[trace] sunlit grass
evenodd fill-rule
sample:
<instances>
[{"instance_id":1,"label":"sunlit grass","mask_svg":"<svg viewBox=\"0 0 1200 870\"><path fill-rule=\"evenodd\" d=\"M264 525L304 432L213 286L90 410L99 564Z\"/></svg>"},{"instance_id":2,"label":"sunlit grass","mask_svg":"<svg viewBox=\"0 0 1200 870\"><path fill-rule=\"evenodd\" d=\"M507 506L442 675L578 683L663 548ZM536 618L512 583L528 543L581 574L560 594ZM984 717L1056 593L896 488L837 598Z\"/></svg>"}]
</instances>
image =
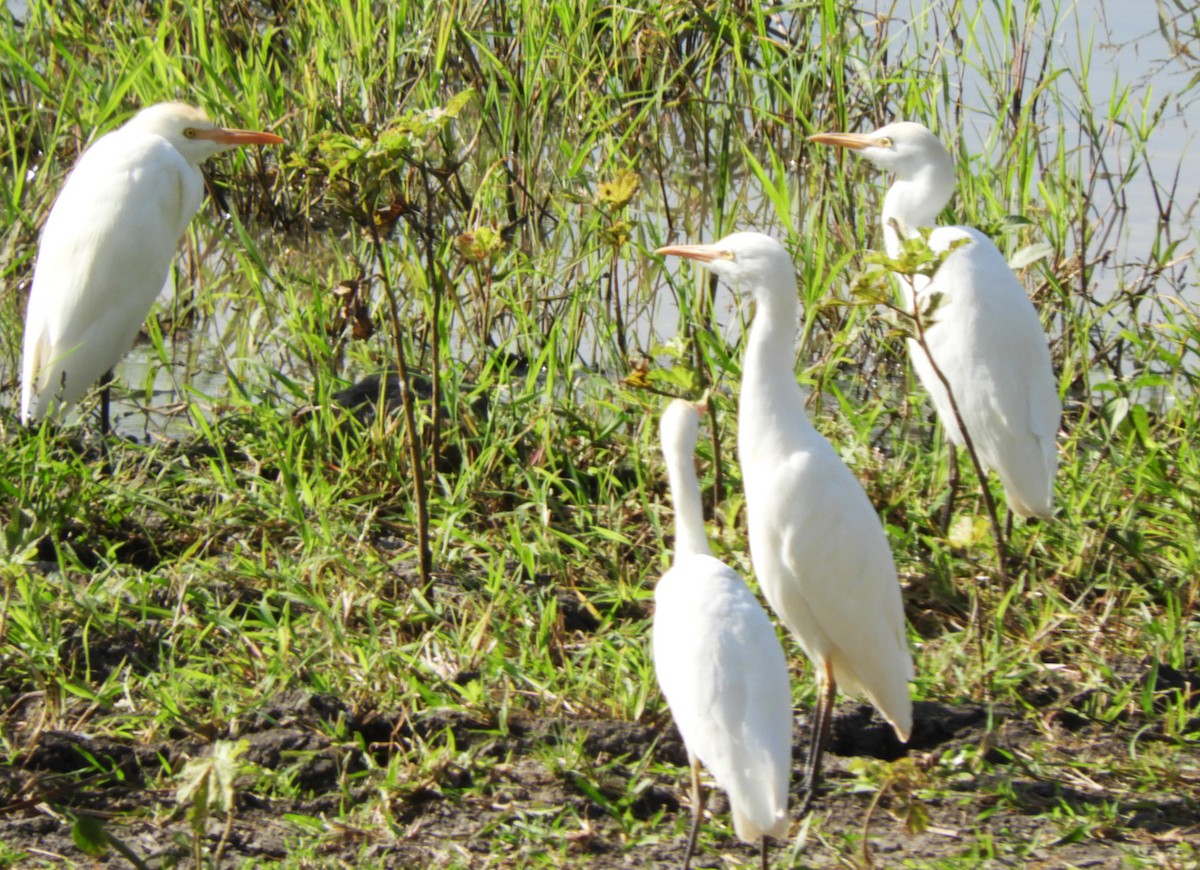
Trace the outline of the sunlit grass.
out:
<instances>
[{"instance_id":1,"label":"sunlit grass","mask_svg":"<svg viewBox=\"0 0 1200 870\"><path fill-rule=\"evenodd\" d=\"M648 613L671 533L655 436L662 396L711 388L716 441L701 445L700 465L716 552L749 575L734 414L745 312L691 270L670 271L649 252L669 240L710 240L737 227L766 230L793 249L804 306L798 373L816 422L864 485L885 523L905 590L921 701L986 706L994 726L971 745L919 754L920 772L855 759L830 792L864 816L874 790L890 790L869 829L899 830L900 798L931 806L966 794L971 823L925 867L969 867L1093 841L1131 862L1194 858L1185 841L1128 844L1116 834L1146 800L1168 794L1195 807L1196 700L1171 680L1196 672L1198 565L1195 353L1200 337L1180 242L1162 221L1150 247L1113 261L1125 217L1110 201L1147 162L1156 115L1126 90L1089 94L1086 66L1071 66L1051 37L1069 9L1000 3L988 14L933 3L910 31L835 3L796 2L770 14L758 5L400 4L34 4L24 25L0 19L0 276L2 561L0 755L18 767L46 731L78 732L155 748L171 740L197 747L250 732L281 695L297 689L339 699L341 713L304 724L336 748L338 801L332 810L289 813L295 867L356 829L371 843L400 844L430 793L480 816L494 866L574 866L598 837L621 862L684 836L686 814L667 811L654 789L683 795L687 773L639 745L637 757L595 752L583 722L618 721L653 730L667 721L647 653ZM959 160L959 188L945 218L989 228L1007 253L1045 242L1049 253L1020 270L1049 330L1066 403L1055 520L1015 528L1013 587L1000 588L972 475L949 539L936 530L946 480L945 447L898 336L879 311L849 302L866 250L877 245L882 178L803 141L814 130L866 129L901 115L936 127ZM169 401L147 389L161 371L180 387L167 430L132 413L124 429L151 439L99 441L88 422L23 431L14 422L23 309L40 227L64 176L87 142L141 105L178 97L238 126L274 125L288 146L214 161L208 170L219 199L193 222L175 270L176 295L148 323L147 371L125 383L133 404L154 409ZM412 431L401 413L359 423L332 406L332 394L363 374L395 366L400 351L415 379ZM825 862L858 860L862 829L818 813L804 852ZM238 787L272 799L303 800L309 748ZM575 799L559 813L542 812L509 794L522 764ZM373 333L355 335L334 288L357 281ZM431 576L421 579L415 474L426 482ZM814 701L801 654L788 640L801 713ZM602 193L629 170L639 185L626 205ZM1046 822L1036 844L1016 845L1023 818ZM731 836L727 817L707 820L705 838ZM178 772L164 757L155 785L169 791ZM1103 164L1113 142L1127 144L1121 168ZM117 775L103 757L76 777ZM477 866L446 845L443 866ZM1081 754L1063 758L1061 719ZM1090 802L1084 776L1100 782L1109 797ZM1088 734L1104 734L1104 755L1087 754ZM0 867L35 860L0 848ZM1074 789L1034 793L1029 781Z\"/></svg>"}]
</instances>

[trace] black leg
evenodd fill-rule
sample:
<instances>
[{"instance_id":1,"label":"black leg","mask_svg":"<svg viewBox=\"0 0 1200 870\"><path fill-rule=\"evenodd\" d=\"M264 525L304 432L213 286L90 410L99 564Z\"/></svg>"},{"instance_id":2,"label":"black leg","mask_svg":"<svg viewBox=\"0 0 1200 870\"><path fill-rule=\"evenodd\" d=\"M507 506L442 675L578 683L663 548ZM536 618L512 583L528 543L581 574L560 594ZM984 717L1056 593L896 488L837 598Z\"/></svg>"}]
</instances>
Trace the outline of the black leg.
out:
<instances>
[{"instance_id":1,"label":"black leg","mask_svg":"<svg viewBox=\"0 0 1200 870\"><path fill-rule=\"evenodd\" d=\"M761 870L769 870L767 837L763 836L761 839Z\"/></svg>"},{"instance_id":2,"label":"black leg","mask_svg":"<svg viewBox=\"0 0 1200 870\"><path fill-rule=\"evenodd\" d=\"M700 780L700 765L699 760L691 757L693 820L688 841L683 864L683 870L689 870L691 860L693 856L697 842L701 820L704 808L704 796Z\"/></svg>"},{"instance_id":3,"label":"black leg","mask_svg":"<svg viewBox=\"0 0 1200 870\"><path fill-rule=\"evenodd\" d=\"M833 708L836 686L830 662L824 661L819 664L818 681L818 699L814 727L811 738L809 756L807 762L803 796L799 813L802 818L810 809L820 780L822 755L830 734Z\"/></svg>"},{"instance_id":4,"label":"black leg","mask_svg":"<svg viewBox=\"0 0 1200 870\"><path fill-rule=\"evenodd\" d=\"M101 392L101 434L106 436L111 433L110 416L110 385L114 378L114 373L111 368L100 378Z\"/></svg>"},{"instance_id":5,"label":"black leg","mask_svg":"<svg viewBox=\"0 0 1200 870\"><path fill-rule=\"evenodd\" d=\"M949 470L948 493L941 517L941 534L944 536L948 534L949 527L952 516L954 502L959 484L959 472L957 446L947 440L947 444L949 456Z\"/></svg>"}]
</instances>

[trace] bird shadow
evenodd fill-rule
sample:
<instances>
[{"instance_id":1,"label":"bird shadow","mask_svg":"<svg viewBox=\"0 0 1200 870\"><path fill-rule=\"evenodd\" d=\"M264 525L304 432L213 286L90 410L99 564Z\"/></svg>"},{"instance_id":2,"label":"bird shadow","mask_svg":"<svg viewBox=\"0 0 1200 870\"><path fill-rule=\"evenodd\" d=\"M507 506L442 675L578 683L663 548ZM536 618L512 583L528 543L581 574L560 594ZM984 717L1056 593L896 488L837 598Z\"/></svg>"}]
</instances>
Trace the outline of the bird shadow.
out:
<instances>
[{"instance_id":1,"label":"bird shadow","mask_svg":"<svg viewBox=\"0 0 1200 870\"><path fill-rule=\"evenodd\" d=\"M862 703L842 704L835 713L828 748L829 753L841 757L868 757L891 761L902 757L912 750L929 750L955 740L960 740L986 725L987 710L977 705L957 706L934 701L918 701L913 704L913 727L908 743L900 741L891 725L878 716L871 705ZM807 743L808 725L806 721L800 728L803 732L801 741L794 741L795 752L802 753Z\"/></svg>"}]
</instances>

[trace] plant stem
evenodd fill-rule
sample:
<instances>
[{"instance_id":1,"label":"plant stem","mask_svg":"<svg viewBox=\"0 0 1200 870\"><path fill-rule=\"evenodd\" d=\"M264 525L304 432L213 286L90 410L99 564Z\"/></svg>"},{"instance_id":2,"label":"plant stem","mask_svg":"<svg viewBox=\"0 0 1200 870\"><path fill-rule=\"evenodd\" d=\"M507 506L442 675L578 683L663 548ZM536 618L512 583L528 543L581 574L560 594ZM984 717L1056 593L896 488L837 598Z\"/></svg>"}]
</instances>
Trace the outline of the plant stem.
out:
<instances>
[{"instance_id":1,"label":"plant stem","mask_svg":"<svg viewBox=\"0 0 1200 870\"><path fill-rule=\"evenodd\" d=\"M408 444L413 477L417 531L418 563L420 580L423 587L428 586L432 569L428 525L428 497L422 461L422 452L414 405L414 401L400 329L397 300L390 279L382 243L377 230L369 215L366 224L370 227L372 245L387 299L401 391L402 407L405 418Z\"/></svg>"},{"instance_id":2,"label":"plant stem","mask_svg":"<svg viewBox=\"0 0 1200 870\"><path fill-rule=\"evenodd\" d=\"M914 311L907 315L914 320L916 328L916 339L948 397L957 425L981 486L982 493L996 546L1000 579L1006 589L1010 583L1006 567L1007 552L1004 534L999 523L994 499L990 491L987 474L979 458L969 432L964 422L957 402L948 380L936 362L928 346L922 319L916 308L916 298L914 293Z\"/></svg>"}]
</instances>

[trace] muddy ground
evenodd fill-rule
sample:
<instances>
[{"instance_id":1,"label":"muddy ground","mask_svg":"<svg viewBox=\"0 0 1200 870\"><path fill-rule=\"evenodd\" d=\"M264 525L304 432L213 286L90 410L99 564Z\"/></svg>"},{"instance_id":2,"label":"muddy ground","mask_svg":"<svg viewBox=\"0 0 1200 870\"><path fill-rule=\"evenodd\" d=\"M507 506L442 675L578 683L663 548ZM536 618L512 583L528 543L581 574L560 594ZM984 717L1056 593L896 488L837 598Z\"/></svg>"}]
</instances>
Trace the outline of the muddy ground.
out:
<instances>
[{"instance_id":1,"label":"muddy ground","mask_svg":"<svg viewBox=\"0 0 1200 870\"><path fill-rule=\"evenodd\" d=\"M234 820L224 846L225 866L269 866L288 858L294 866L387 867L528 866L535 855L520 846L521 820L574 809L587 823L563 831L573 866L608 868L678 866L684 839L668 835L649 845L630 844L603 802L628 794L632 765L646 753L683 766L686 756L672 725L609 721L512 718L505 729L458 715L349 710L338 698L294 692L277 697L233 735L249 740L246 759L268 771L289 770L302 798L280 799L258 794L253 781L239 784ZM1033 743L1065 762L1084 754L1097 759L1128 753L1139 722L1096 723L1078 714L1073 699L1042 691L1040 709L997 711L997 724L989 735L984 707L918 702L912 743L905 751L869 708L851 702L840 705L827 768L829 787L818 801L808 839L796 866L848 866L837 855L862 861L852 839L861 835L870 812L869 847L875 866L951 861L937 866L1121 867L1130 854L1147 858L1151 866L1179 866L1180 842L1200 843L1200 810L1195 801L1197 783L1170 794L1111 794L1100 774L1091 779L1067 764L1053 781L1029 772L1023 748ZM203 755L207 748L194 737L140 745L50 730L30 735L16 765L0 771L0 840L9 852L28 854L11 866L131 866L111 849L103 858L90 859L72 842L70 815L95 814L147 867L190 866L188 821L173 809L173 792L151 787L166 767L178 771L186 758ZM433 746L452 737L459 751L470 749L499 763L487 766L486 782L474 782L474 772L448 765L435 781L412 784L389 797L394 825L353 828L327 822L317 837L289 815L336 821L357 802L379 800L378 782L345 778L371 761L385 765L390 749L420 740ZM574 728L582 731L585 751L606 767L599 795L543 763ZM876 791L846 789L854 757L900 758L915 761L872 809ZM663 779L642 788L629 812L648 820L663 811L662 828L688 809L682 783ZM724 855L751 861L755 851L733 839L719 840L706 831L695 867L725 867ZM32 694L6 710L5 734L20 734L38 717L39 698ZM957 773L922 782L922 772L960 754L977 760ZM1055 825L1050 816L1094 819L1105 801L1113 806L1112 824ZM796 771L802 765L808 722L802 711L794 733ZM1197 676L1158 669L1159 687L1176 682L1189 692ZM333 744L322 725L341 718L354 739ZM966 858L969 848L991 836L1000 858ZM916 806L929 818L923 833L906 832L903 819ZM1031 858L1005 858L1007 843L1039 842ZM206 834L211 851L220 843L225 821L213 819ZM1180 776L1195 776L1196 758L1183 755ZM775 844L778 867L790 844ZM725 812L723 799L716 797L710 809ZM1188 725L1200 732L1200 718Z\"/></svg>"}]
</instances>

